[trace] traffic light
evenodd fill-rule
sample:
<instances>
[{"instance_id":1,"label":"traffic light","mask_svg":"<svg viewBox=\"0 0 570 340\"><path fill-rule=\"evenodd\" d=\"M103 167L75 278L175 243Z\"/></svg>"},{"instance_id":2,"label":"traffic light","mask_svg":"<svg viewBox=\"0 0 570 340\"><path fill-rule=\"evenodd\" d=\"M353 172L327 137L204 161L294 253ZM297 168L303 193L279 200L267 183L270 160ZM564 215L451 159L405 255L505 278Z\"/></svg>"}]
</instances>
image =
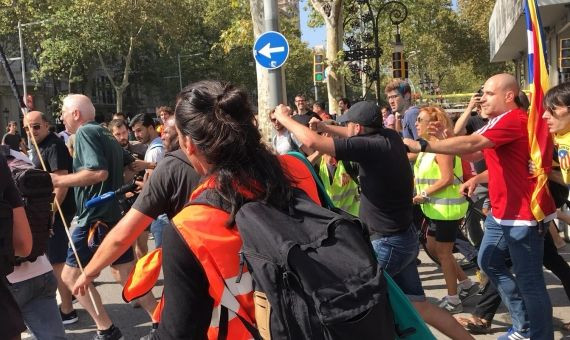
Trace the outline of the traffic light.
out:
<instances>
[{"instance_id":1,"label":"traffic light","mask_svg":"<svg viewBox=\"0 0 570 340\"><path fill-rule=\"evenodd\" d=\"M326 81L325 80L325 70L324 59L324 55L318 52L315 52L314 57L314 83Z\"/></svg>"},{"instance_id":2,"label":"traffic light","mask_svg":"<svg viewBox=\"0 0 570 340\"><path fill-rule=\"evenodd\" d=\"M392 56L393 78L407 78L407 64L404 60L403 52L394 52L393 51Z\"/></svg>"}]
</instances>

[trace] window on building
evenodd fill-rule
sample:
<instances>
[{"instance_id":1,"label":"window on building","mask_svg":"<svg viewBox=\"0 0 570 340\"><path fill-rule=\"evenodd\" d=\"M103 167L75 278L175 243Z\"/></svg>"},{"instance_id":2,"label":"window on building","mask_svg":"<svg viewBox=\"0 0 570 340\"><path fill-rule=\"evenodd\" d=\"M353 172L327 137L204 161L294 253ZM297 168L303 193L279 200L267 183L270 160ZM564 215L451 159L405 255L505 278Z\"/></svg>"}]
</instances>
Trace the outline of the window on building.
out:
<instances>
[{"instance_id":1,"label":"window on building","mask_svg":"<svg viewBox=\"0 0 570 340\"><path fill-rule=\"evenodd\" d=\"M92 96L92 100L94 104L115 104L115 94L114 90L111 85L110 81L104 76L99 76L93 79Z\"/></svg>"},{"instance_id":2,"label":"window on building","mask_svg":"<svg viewBox=\"0 0 570 340\"><path fill-rule=\"evenodd\" d=\"M560 47L559 66L561 82L565 82L570 81L570 38L560 39Z\"/></svg>"}]
</instances>

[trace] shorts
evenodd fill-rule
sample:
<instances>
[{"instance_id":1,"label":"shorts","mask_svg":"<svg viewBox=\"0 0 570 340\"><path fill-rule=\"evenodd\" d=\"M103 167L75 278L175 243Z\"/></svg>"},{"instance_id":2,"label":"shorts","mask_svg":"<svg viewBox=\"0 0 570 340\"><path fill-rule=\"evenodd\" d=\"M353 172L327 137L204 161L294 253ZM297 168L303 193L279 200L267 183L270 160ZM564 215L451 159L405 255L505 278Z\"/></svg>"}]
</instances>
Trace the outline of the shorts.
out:
<instances>
[{"instance_id":1,"label":"shorts","mask_svg":"<svg viewBox=\"0 0 570 340\"><path fill-rule=\"evenodd\" d=\"M420 279L417 267L416 261L419 251L419 244L417 234L414 226L412 224L406 231L388 236L381 237L372 241L372 245L380 265L393 279L398 286L411 301L421 302L426 300L425 294Z\"/></svg>"},{"instance_id":2,"label":"shorts","mask_svg":"<svg viewBox=\"0 0 570 340\"><path fill-rule=\"evenodd\" d=\"M457 234L459 228L459 224L461 220L434 220L430 219L428 229L427 235L435 238L439 242L455 242Z\"/></svg>"},{"instance_id":3,"label":"shorts","mask_svg":"<svg viewBox=\"0 0 570 340\"><path fill-rule=\"evenodd\" d=\"M78 226L72 231L71 237L76 249L79 258L83 267L87 265L95 253L88 247L88 238L89 226ZM117 265L127 263L134 261L134 253L132 247L129 247L117 260L112 263L112 265ZM66 265L73 267L79 267L71 246L69 247L67 253Z\"/></svg>"},{"instance_id":4,"label":"shorts","mask_svg":"<svg viewBox=\"0 0 570 340\"><path fill-rule=\"evenodd\" d=\"M55 218L53 229L53 234L50 238L48 242L47 256L51 264L62 264L66 262L68 252L69 244L68 238L65 231L65 229L58 212ZM73 216L69 217L66 217L67 226L70 227Z\"/></svg>"}]
</instances>

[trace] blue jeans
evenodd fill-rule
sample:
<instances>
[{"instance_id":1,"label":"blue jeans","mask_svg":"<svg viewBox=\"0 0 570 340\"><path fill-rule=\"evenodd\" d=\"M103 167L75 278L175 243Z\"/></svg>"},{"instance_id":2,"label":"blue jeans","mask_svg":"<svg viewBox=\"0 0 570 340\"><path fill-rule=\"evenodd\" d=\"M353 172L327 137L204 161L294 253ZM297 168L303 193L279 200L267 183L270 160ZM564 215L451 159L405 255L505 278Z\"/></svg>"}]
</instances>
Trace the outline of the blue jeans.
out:
<instances>
[{"instance_id":1,"label":"blue jeans","mask_svg":"<svg viewBox=\"0 0 570 340\"><path fill-rule=\"evenodd\" d=\"M530 327L530 335L532 339L553 339L552 312L552 306L547 292L542 269L544 246L544 236L538 233L538 227L514 226L499 225L490 213L485 222L485 231L478 256L478 261L481 268L488 276L499 292L502 300L509 310L512 319L513 327L516 331L523 331ZM509 254L513 264L512 268L516 279L504 263Z\"/></svg>"},{"instance_id":2,"label":"blue jeans","mask_svg":"<svg viewBox=\"0 0 570 340\"><path fill-rule=\"evenodd\" d=\"M30 279L10 285L9 287L21 310L26 325L33 335L38 339L66 339L65 332L58 307L55 293L57 288L57 281L54 275L53 271L46 273Z\"/></svg>"},{"instance_id":3,"label":"blue jeans","mask_svg":"<svg viewBox=\"0 0 570 340\"><path fill-rule=\"evenodd\" d=\"M372 241L372 245L380 265L393 279L399 287L408 297L412 301L425 301L425 294L422 287L417 267L416 261L419 251L419 244L417 234L413 225L405 231L394 235L381 237Z\"/></svg>"},{"instance_id":4,"label":"blue jeans","mask_svg":"<svg viewBox=\"0 0 570 340\"><path fill-rule=\"evenodd\" d=\"M150 230L153 235L155 243L155 247L157 248L161 247L162 241L162 234L165 227L165 226L169 224L170 222L166 214L161 214L163 215L160 215L151 223Z\"/></svg>"}]
</instances>

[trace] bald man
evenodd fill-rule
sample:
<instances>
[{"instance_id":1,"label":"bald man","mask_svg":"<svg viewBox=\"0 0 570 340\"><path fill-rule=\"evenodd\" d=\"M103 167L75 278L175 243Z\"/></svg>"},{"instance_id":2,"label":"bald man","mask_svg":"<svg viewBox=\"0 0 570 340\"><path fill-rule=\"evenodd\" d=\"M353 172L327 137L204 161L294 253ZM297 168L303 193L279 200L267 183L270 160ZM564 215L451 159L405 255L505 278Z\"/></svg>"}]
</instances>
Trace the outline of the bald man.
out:
<instances>
[{"instance_id":1,"label":"bald man","mask_svg":"<svg viewBox=\"0 0 570 340\"><path fill-rule=\"evenodd\" d=\"M95 196L108 192L117 190L123 183L123 151L120 145L110 132L94 121L95 115L95 109L90 99L84 95L72 94L64 98L61 117L68 131L75 134L75 154L73 158L73 173L66 175L51 174L54 187L75 187L75 199L77 210L78 223L72 234L72 239L82 266L86 266L91 259L96 249L88 245L88 236L90 228L100 222L106 224L109 228L115 225L121 217L121 212L116 198L95 207L86 209L85 202ZM80 303L89 313L96 323L97 329L97 339L120 339L122 335L119 329L115 327L103 307L100 297L93 285L89 288L92 292L100 314L96 314L94 307L88 295L77 296ZM111 266L116 279L121 283L125 282L134 264L134 255L131 247L119 257ZM71 288L81 273L71 247L68 251L66 262L62 275L63 281ZM138 300L151 316L157 302L152 296L147 294Z\"/></svg>"},{"instance_id":2,"label":"bald man","mask_svg":"<svg viewBox=\"0 0 570 340\"><path fill-rule=\"evenodd\" d=\"M38 111L30 111L25 118L25 127L34 138L38 146L39 151L48 172L58 175L66 175L72 172L72 159L63 140L49 130L50 123L45 114ZM55 275L58 281L58 289L61 299L60 314L64 324L71 324L78 321L78 316L72 305L72 294L63 281L61 276L67 256L68 244L68 240L65 231L63 221L57 212L54 217L53 230L53 235L49 240L49 245L47 254L49 261L53 267ZM69 226L75 214L75 204L73 196L73 191L68 191L67 187L59 187L54 190L55 198L60 203L66 224ZM31 148L31 159L37 169L42 169L42 165L34 147Z\"/></svg>"},{"instance_id":3,"label":"bald man","mask_svg":"<svg viewBox=\"0 0 570 340\"><path fill-rule=\"evenodd\" d=\"M499 74L487 79L480 102L483 113L489 116L488 124L470 136L463 136L428 142L421 139L417 141L405 140L411 152L425 152L466 155L473 160L484 157L489 170L478 175L463 184L461 190L471 194L476 186L480 183L488 182L490 199L492 209L485 222L485 232L479 252L478 261L481 268L497 288L511 315L513 326L511 330L498 339L553 339L552 308L545 286L542 267L543 260L544 228L534 218L530 208L531 197L536 181L529 177L528 165L530 160L526 112L518 108L517 99L519 87L515 78L508 74ZM515 278L505 265L505 260L509 253L512 260ZM552 211L544 211L548 221L555 217L554 204Z\"/></svg>"}]
</instances>

